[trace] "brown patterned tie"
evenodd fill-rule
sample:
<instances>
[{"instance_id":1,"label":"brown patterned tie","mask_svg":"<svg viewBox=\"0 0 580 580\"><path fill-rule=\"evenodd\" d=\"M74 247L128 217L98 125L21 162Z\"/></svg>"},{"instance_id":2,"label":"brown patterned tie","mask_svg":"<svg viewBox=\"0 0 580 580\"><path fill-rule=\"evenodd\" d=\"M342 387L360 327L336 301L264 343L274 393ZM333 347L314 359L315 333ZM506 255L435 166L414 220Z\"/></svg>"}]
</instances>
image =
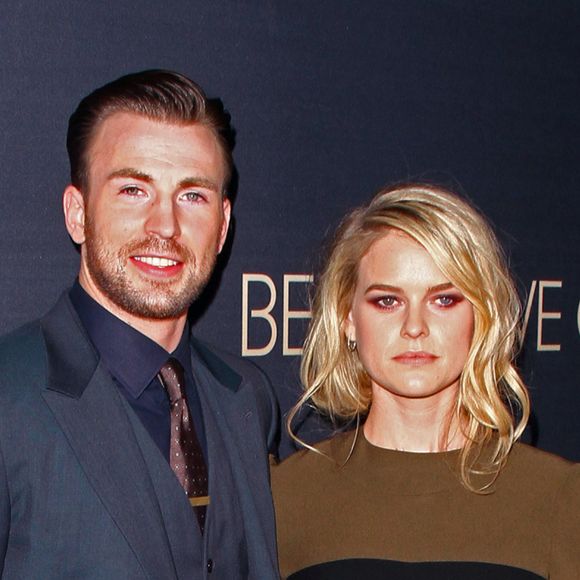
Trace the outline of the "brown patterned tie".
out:
<instances>
[{"instance_id":1,"label":"brown patterned tie","mask_svg":"<svg viewBox=\"0 0 580 580\"><path fill-rule=\"evenodd\" d=\"M171 423L170 456L170 465L185 491L196 513L200 528L203 534L207 505L209 505L207 468L201 447L191 420L185 393L185 380L183 366L174 358L169 358L166 364L160 369L159 374L160 379L167 392L170 401Z\"/></svg>"}]
</instances>

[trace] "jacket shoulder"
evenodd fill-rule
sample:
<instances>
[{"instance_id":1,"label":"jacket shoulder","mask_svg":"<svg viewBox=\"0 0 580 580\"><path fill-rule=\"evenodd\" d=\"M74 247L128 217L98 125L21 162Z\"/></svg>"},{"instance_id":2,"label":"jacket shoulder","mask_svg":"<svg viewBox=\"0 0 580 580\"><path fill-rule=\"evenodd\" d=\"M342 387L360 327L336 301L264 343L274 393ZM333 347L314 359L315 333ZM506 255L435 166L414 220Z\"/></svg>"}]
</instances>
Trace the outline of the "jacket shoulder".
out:
<instances>
[{"instance_id":1,"label":"jacket shoulder","mask_svg":"<svg viewBox=\"0 0 580 580\"><path fill-rule=\"evenodd\" d=\"M12 368L17 368L30 365L36 363L39 359L43 360L45 355L45 344L39 320L29 323L1 337L0 338L0 367L3 373Z\"/></svg>"},{"instance_id":2,"label":"jacket shoulder","mask_svg":"<svg viewBox=\"0 0 580 580\"><path fill-rule=\"evenodd\" d=\"M37 386L45 383L47 363L45 343L39 322L35 321L19 328L0 338L0 406L7 410L12 402L24 401L26 392L32 395L37 390Z\"/></svg>"}]
</instances>

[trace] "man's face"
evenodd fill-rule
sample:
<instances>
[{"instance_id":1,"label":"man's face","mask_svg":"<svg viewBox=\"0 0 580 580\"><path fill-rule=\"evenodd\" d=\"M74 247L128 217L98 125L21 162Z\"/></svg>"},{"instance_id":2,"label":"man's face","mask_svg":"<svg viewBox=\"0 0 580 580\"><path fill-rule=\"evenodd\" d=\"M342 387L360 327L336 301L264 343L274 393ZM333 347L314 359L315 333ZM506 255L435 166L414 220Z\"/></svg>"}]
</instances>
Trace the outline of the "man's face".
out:
<instances>
[{"instance_id":1,"label":"man's face","mask_svg":"<svg viewBox=\"0 0 580 580\"><path fill-rule=\"evenodd\" d=\"M69 232L75 242L81 244L80 282L93 297L109 310L148 319L168 319L182 317L207 283L226 237L230 213L230 202L222 197L225 175L223 155L214 133L203 125L177 125L156 121L131 113L114 113L97 127L88 152L89 186L83 197L71 185L67 212L67 194L65 190L65 210Z\"/></svg>"}]
</instances>

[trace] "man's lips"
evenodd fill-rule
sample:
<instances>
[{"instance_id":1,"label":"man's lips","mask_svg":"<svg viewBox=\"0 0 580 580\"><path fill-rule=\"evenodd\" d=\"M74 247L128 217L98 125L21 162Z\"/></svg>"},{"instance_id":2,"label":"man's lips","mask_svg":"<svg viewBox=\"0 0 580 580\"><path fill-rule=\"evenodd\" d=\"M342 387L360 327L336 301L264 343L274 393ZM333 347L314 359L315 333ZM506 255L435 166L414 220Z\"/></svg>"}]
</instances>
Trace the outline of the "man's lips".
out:
<instances>
[{"instance_id":1,"label":"man's lips","mask_svg":"<svg viewBox=\"0 0 580 580\"><path fill-rule=\"evenodd\" d=\"M183 262L169 257L162 256L140 255L135 255L130 257L131 262L141 271L149 274L165 276L172 276L179 272L183 267Z\"/></svg>"},{"instance_id":2,"label":"man's lips","mask_svg":"<svg viewBox=\"0 0 580 580\"><path fill-rule=\"evenodd\" d=\"M413 365L417 365L417 366L431 363L440 358L436 355L423 351L407 351L396 356L392 358L395 361L402 364Z\"/></svg>"},{"instance_id":3,"label":"man's lips","mask_svg":"<svg viewBox=\"0 0 580 580\"><path fill-rule=\"evenodd\" d=\"M156 256L132 256L132 259L146 264L160 268L164 268L177 265L180 261L169 258Z\"/></svg>"}]
</instances>

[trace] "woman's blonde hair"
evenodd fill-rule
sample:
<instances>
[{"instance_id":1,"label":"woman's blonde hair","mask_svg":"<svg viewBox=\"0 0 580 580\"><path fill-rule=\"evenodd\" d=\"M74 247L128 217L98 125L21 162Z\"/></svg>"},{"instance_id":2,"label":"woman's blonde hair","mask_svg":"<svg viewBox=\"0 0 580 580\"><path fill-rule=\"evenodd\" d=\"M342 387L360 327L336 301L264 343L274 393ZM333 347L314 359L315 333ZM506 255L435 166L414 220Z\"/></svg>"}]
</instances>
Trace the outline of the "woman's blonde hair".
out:
<instances>
[{"instance_id":1,"label":"woman's blonde hair","mask_svg":"<svg viewBox=\"0 0 580 580\"><path fill-rule=\"evenodd\" d=\"M521 343L520 302L503 253L490 226L475 208L456 194L434 185L413 183L381 189L368 206L357 209L348 215L337 230L326 265L317 281L311 322L304 346L301 374L305 392L289 415L288 426L302 405L311 403L335 422L357 419L367 414L371 403L371 381L356 353L349 350L344 332L344 323L350 310L361 260L373 243L392 229L400 230L421 244L427 251L443 274L460 290L474 307L474 331L454 411L464 431L466 443L460 454L461 477L465 485L474 491L483 491L495 480L513 444L525 428L529 415L528 393L513 363Z\"/></svg>"}]
</instances>

